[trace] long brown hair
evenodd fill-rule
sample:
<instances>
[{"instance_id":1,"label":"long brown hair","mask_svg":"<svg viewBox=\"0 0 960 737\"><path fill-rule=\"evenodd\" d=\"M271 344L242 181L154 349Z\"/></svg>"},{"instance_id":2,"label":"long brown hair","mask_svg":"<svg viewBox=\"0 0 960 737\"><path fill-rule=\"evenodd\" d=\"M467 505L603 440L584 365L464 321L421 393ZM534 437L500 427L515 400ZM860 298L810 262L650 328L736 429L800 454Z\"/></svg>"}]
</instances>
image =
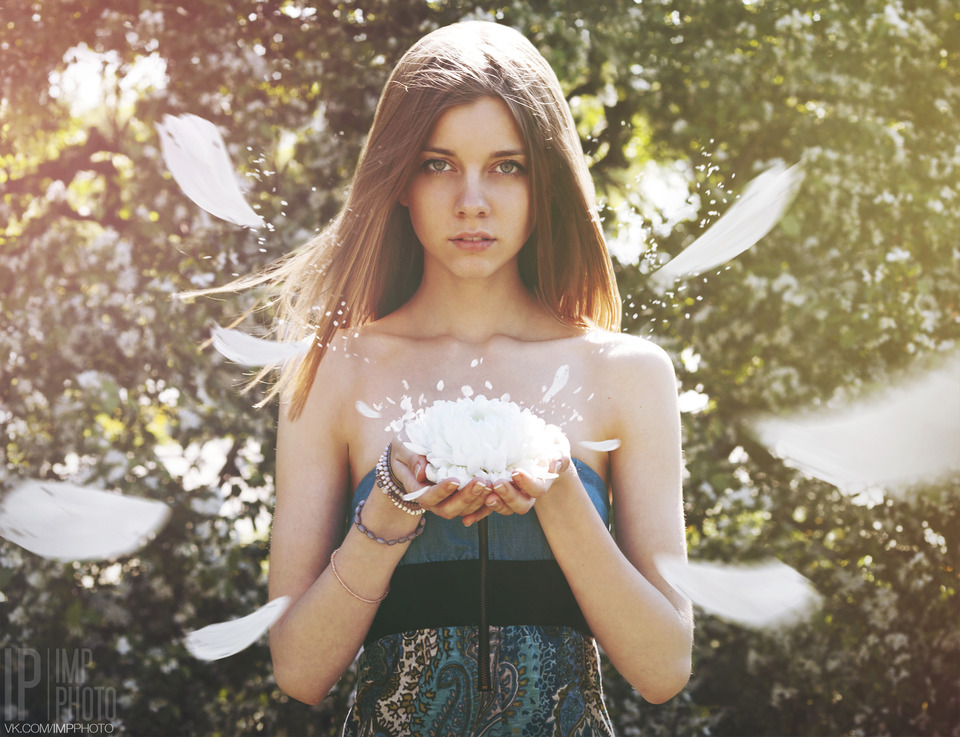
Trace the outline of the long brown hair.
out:
<instances>
[{"instance_id":1,"label":"long brown hair","mask_svg":"<svg viewBox=\"0 0 960 737\"><path fill-rule=\"evenodd\" d=\"M335 220L310 242L263 273L230 285L249 286L268 282L279 289L277 324L283 339L302 340L313 336L310 350L302 360L285 366L267 399L281 392L291 397L289 413L294 418L301 412L318 366L337 331L358 326L389 314L411 299L423 276L423 254L406 209L398 202L437 118L450 108L484 97L502 98L516 119L528 156L534 229L517 258L524 286L559 320L570 325L618 330L620 325L620 298L595 205L595 195L575 125L555 73L534 46L517 31L488 21L456 23L428 34L408 50L395 67L383 91L345 203Z\"/></svg>"}]
</instances>

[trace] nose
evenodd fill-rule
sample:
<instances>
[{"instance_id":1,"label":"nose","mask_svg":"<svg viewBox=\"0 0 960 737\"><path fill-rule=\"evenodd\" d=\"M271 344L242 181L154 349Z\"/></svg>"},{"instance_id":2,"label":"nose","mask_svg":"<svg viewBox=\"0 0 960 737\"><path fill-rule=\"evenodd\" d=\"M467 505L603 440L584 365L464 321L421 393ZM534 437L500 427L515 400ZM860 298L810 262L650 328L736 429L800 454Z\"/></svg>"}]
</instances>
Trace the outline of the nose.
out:
<instances>
[{"instance_id":1,"label":"nose","mask_svg":"<svg viewBox=\"0 0 960 737\"><path fill-rule=\"evenodd\" d=\"M480 176L468 173L463 179L456 206L458 215L466 217L486 217L490 211L490 204Z\"/></svg>"}]
</instances>

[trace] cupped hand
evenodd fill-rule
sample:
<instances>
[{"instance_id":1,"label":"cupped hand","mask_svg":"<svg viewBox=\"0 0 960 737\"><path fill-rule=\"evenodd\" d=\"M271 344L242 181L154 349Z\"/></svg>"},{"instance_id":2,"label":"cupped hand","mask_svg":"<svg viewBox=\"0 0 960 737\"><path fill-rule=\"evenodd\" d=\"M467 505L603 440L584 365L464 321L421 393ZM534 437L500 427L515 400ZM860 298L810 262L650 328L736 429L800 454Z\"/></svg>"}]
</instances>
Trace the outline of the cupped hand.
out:
<instances>
[{"instance_id":1,"label":"cupped hand","mask_svg":"<svg viewBox=\"0 0 960 737\"><path fill-rule=\"evenodd\" d=\"M514 471L509 480L504 479L491 483L479 478L472 479L461 487L457 479L443 479L432 485L426 476L427 458L408 450L399 438L395 438L393 445L392 462L394 472L407 493L422 491L416 502L428 510L446 519L463 518L464 526L469 526L495 512L503 515L524 514L532 509L537 499L547 492L557 477L537 478L523 471ZM571 464L569 455L560 453L550 462L549 471L554 474L563 473Z\"/></svg>"},{"instance_id":2,"label":"cupped hand","mask_svg":"<svg viewBox=\"0 0 960 737\"><path fill-rule=\"evenodd\" d=\"M485 506L489 497L496 498L492 487L480 479L472 479L461 487L457 479L445 479L432 483L426 476L427 459L423 456L412 452L404 446L402 440L398 437L393 440L391 462L395 475L402 485L406 493L423 492L415 499L416 503L433 513L446 519L464 517L464 524L470 524L497 511L496 506Z\"/></svg>"},{"instance_id":3,"label":"cupped hand","mask_svg":"<svg viewBox=\"0 0 960 737\"><path fill-rule=\"evenodd\" d=\"M503 515L518 514L526 514L532 509L536 501L548 491L557 477L539 478L518 470L511 475L510 480L499 480L493 486L492 493L487 495L484 501L483 509L464 516L464 524L468 526L492 512L496 512ZM567 470L571 465L569 456L563 455L552 460L548 470L553 474L560 474Z\"/></svg>"}]
</instances>

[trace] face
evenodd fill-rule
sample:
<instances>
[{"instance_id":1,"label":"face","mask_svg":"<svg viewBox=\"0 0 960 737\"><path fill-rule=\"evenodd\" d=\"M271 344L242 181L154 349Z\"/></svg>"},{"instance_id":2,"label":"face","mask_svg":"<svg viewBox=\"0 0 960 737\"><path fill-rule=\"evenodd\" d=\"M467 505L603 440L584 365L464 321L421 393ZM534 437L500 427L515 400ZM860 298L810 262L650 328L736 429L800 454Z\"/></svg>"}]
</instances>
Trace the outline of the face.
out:
<instances>
[{"instance_id":1,"label":"face","mask_svg":"<svg viewBox=\"0 0 960 737\"><path fill-rule=\"evenodd\" d=\"M425 277L444 272L459 278L489 278L509 269L516 270L516 257L531 232L530 184L527 169L528 160L519 131L506 104L496 98L481 98L474 102L451 108L437 120L419 157L417 168L406 189L401 203L408 207L414 229L424 249Z\"/></svg>"}]
</instances>

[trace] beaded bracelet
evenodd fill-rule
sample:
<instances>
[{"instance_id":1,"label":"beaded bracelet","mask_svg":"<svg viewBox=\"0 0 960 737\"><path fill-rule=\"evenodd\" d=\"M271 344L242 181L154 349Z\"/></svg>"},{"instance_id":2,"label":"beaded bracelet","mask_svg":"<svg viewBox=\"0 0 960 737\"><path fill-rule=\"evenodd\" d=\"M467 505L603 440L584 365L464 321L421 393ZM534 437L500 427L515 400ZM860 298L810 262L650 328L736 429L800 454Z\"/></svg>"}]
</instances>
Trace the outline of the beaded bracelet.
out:
<instances>
[{"instance_id":1,"label":"beaded bracelet","mask_svg":"<svg viewBox=\"0 0 960 737\"><path fill-rule=\"evenodd\" d=\"M339 547L331 553L330 562L330 566L334 575L342 587L352 596L363 603L375 605L380 603L386 598L390 591L389 587L383 595L376 599L368 599L361 596L355 592L343 581L338 572L335 565L335 555L339 551Z\"/></svg>"},{"instance_id":2,"label":"beaded bracelet","mask_svg":"<svg viewBox=\"0 0 960 737\"><path fill-rule=\"evenodd\" d=\"M364 499L359 502L355 510L353 521L358 530L372 540L378 543L392 546L393 545L402 544L413 540L423 533L425 526L425 518L421 517L418 526L414 532L406 536L397 539L387 540L377 536L371 531L363 525L360 514L366 500Z\"/></svg>"},{"instance_id":3,"label":"beaded bracelet","mask_svg":"<svg viewBox=\"0 0 960 737\"><path fill-rule=\"evenodd\" d=\"M396 477L392 469L391 457L392 443L389 443L386 447L376 466L375 472L376 482L380 489L398 509L415 516L424 514L425 509L415 502L409 502L403 499L404 491L402 485Z\"/></svg>"}]
</instances>

